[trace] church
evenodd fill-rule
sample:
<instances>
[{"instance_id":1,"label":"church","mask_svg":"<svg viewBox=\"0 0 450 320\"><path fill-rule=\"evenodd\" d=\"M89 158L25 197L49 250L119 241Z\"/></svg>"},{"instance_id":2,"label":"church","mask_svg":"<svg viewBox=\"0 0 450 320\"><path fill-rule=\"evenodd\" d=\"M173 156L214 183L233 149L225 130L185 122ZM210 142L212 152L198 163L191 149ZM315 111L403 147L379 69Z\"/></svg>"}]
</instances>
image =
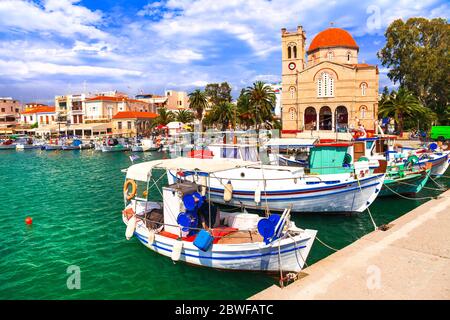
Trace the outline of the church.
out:
<instances>
[{"instance_id":1,"label":"church","mask_svg":"<svg viewBox=\"0 0 450 320\"><path fill-rule=\"evenodd\" d=\"M340 28L331 27L317 34L311 42L305 53L306 33L300 25L295 31L287 31L284 27L281 31L282 49L282 130L284 136L294 136L300 132L313 131L324 134L334 132L345 132L363 125L367 132L374 132L378 109L378 87L379 75L377 66L358 62L359 47L351 34Z\"/></svg>"}]
</instances>

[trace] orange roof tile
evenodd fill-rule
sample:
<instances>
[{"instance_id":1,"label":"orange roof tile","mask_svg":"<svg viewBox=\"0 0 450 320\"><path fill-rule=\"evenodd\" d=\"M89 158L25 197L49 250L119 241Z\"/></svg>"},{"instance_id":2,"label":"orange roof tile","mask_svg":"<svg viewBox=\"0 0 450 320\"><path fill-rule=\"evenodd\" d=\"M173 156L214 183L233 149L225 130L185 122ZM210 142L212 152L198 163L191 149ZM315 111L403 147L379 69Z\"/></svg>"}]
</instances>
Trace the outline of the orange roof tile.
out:
<instances>
[{"instance_id":1,"label":"orange roof tile","mask_svg":"<svg viewBox=\"0 0 450 320\"><path fill-rule=\"evenodd\" d=\"M311 52L321 48L338 47L343 47L355 49L360 50L357 44L351 35L346 31L342 29L338 28L329 28L317 34L312 41L307 52L308 54Z\"/></svg>"},{"instance_id":2,"label":"orange roof tile","mask_svg":"<svg viewBox=\"0 0 450 320\"><path fill-rule=\"evenodd\" d=\"M129 111L121 111L123 112L118 112L117 114L113 116L113 119L122 119L139 118L143 118L152 119L157 117L157 114L149 112L145 112Z\"/></svg>"},{"instance_id":3,"label":"orange roof tile","mask_svg":"<svg viewBox=\"0 0 450 320\"><path fill-rule=\"evenodd\" d=\"M27 109L24 111L20 113L23 114L27 114L44 113L48 113L55 112L55 107L51 106L38 106L36 107Z\"/></svg>"}]
</instances>

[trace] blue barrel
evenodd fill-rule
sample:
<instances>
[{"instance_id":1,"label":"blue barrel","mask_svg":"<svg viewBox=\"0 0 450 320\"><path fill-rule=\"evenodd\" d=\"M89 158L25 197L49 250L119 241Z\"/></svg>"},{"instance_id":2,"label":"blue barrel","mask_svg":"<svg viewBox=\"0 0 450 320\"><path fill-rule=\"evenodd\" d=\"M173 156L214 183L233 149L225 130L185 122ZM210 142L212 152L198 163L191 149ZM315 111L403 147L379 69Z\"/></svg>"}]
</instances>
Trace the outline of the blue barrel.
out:
<instances>
[{"instance_id":1,"label":"blue barrel","mask_svg":"<svg viewBox=\"0 0 450 320\"><path fill-rule=\"evenodd\" d=\"M210 233L205 230L201 230L197 235L193 243L196 247L205 252L209 250L213 243L214 238L213 237Z\"/></svg>"},{"instance_id":2,"label":"blue barrel","mask_svg":"<svg viewBox=\"0 0 450 320\"><path fill-rule=\"evenodd\" d=\"M182 212L178 215L177 219L177 223L181 226L183 226L182 231L186 232L191 230L191 228L196 228L198 223L198 217L196 213L194 212L186 211L188 212Z\"/></svg>"}]
</instances>

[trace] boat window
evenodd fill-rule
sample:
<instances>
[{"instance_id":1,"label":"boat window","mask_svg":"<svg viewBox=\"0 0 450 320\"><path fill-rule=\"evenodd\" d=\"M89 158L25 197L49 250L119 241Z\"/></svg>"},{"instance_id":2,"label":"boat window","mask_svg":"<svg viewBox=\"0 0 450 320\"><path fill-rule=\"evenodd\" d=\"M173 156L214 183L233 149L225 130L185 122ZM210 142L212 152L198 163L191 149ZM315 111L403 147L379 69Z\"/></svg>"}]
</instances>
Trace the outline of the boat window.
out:
<instances>
[{"instance_id":1,"label":"boat window","mask_svg":"<svg viewBox=\"0 0 450 320\"><path fill-rule=\"evenodd\" d=\"M229 158L238 159L238 151L237 147L223 147L221 152L222 156L222 158Z\"/></svg>"},{"instance_id":2,"label":"boat window","mask_svg":"<svg viewBox=\"0 0 450 320\"><path fill-rule=\"evenodd\" d=\"M366 141L366 149L370 150L372 148L374 141Z\"/></svg>"}]
</instances>

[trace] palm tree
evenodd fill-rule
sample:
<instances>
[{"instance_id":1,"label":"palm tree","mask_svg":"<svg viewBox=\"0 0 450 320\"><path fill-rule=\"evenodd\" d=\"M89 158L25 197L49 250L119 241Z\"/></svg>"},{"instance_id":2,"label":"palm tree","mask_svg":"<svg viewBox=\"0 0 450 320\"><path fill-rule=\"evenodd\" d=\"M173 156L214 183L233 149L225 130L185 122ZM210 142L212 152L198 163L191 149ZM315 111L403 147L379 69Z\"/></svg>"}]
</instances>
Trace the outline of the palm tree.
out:
<instances>
[{"instance_id":1,"label":"palm tree","mask_svg":"<svg viewBox=\"0 0 450 320\"><path fill-rule=\"evenodd\" d=\"M181 109L183 110L178 110L175 115L176 121L181 122L186 124L192 122L194 118L194 116L192 112L188 110L185 110Z\"/></svg>"},{"instance_id":2,"label":"palm tree","mask_svg":"<svg viewBox=\"0 0 450 320\"><path fill-rule=\"evenodd\" d=\"M195 112L196 113L196 117L200 122L200 127L201 125L204 111L207 107L208 106L208 102L207 97L205 93L199 89L196 89L196 90L192 92L188 95L189 97L189 108ZM201 126L200 129L202 132L202 130Z\"/></svg>"},{"instance_id":3,"label":"palm tree","mask_svg":"<svg viewBox=\"0 0 450 320\"><path fill-rule=\"evenodd\" d=\"M262 81L258 81L254 83L252 87L247 87L245 90L245 94L248 98L250 106L254 111L254 120L256 128L257 135L259 138L259 125L267 120L267 121L271 121L273 118L273 114L274 108L276 101L276 97L272 89L268 86Z\"/></svg>"},{"instance_id":4,"label":"palm tree","mask_svg":"<svg viewBox=\"0 0 450 320\"><path fill-rule=\"evenodd\" d=\"M174 121L175 117L174 113L166 108L164 107L162 108L160 108L157 110L158 114L153 123L156 125L166 125L170 122Z\"/></svg>"},{"instance_id":5,"label":"palm tree","mask_svg":"<svg viewBox=\"0 0 450 320\"><path fill-rule=\"evenodd\" d=\"M242 89L239 97L237 101L237 121L247 129L254 123L254 108L252 108L250 104L248 95L245 94L245 89Z\"/></svg>"},{"instance_id":6,"label":"palm tree","mask_svg":"<svg viewBox=\"0 0 450 320\"><path fill-rule=\"evenodd\" d=\"M231 123L234 128L236 121L236 106L229 102L222 102L215 106L214 106L208 116L207 122L211 124L213 122L222 124L222 131L225 131Z\"/></svg>"},{"instance_id":7,"label":"palm tree","mask_svg":"<svg viewBox=\"0 0 450 320\"><path fill-rule=\"evenodd\" d=\"M416 97L410 92L407 89L400 87L397 92L393 91L392 90L391 94L384 99L381 104L378 111L379 115L383 117L392 116L398 124L400 133L404 132L403 129L404 122L406 118L411 118L420 116L426 114L428 110L420 102L417 97Z\"/></svg>"}]
</instances>

